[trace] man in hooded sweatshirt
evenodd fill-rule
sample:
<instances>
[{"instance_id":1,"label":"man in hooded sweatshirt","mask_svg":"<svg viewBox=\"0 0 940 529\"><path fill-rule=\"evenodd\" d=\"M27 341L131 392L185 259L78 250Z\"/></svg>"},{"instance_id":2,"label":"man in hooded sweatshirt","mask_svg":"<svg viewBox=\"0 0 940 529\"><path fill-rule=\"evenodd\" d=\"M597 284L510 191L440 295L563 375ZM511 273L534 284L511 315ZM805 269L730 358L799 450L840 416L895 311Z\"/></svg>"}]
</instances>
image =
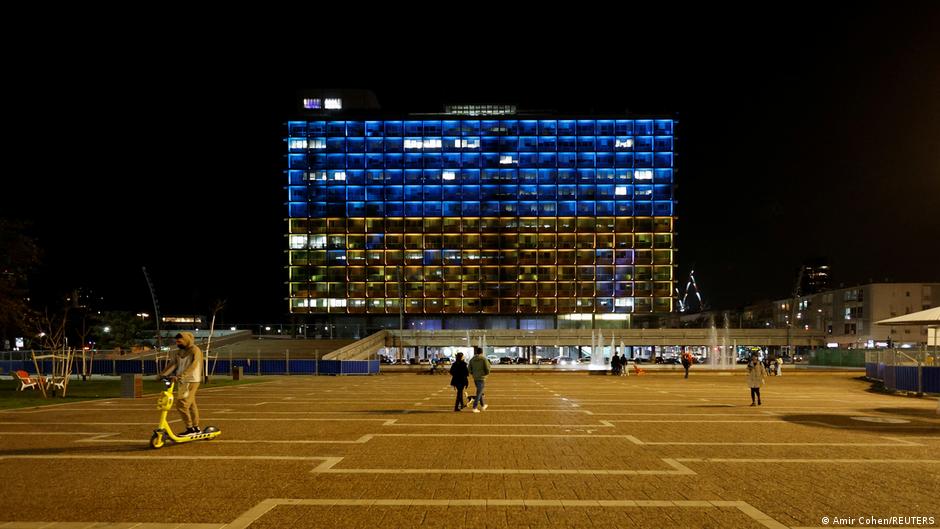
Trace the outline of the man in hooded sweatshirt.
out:
<instances>
[{"instance_id":1,"label":"man in hooded sweatshirt","mask_svg":"<svg viewBox=\"0 0 940 529\"><path fill-rule=\"evenodd\" d=\"M177 395L176 406L187 428L181 435L192 435L200 433L198 409L196 403L196 394L202 380L203 366L203 354L200 348L196 345L193 334L189 332L181 332L175 336L178 349L175 358L157 378L164 377L175 371L174 375L170 376L170 380L175 380L177 384Z\"/></svg>"}]
</instances>

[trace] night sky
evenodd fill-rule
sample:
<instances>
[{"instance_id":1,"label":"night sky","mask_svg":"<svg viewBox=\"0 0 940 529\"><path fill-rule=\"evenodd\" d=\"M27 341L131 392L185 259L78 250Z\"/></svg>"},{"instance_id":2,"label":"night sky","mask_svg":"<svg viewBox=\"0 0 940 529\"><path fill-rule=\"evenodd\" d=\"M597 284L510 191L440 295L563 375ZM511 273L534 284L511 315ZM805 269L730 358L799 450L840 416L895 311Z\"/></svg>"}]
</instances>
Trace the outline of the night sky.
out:
<instances>
[{"instance_id":1,"label":"night sky","mask_svg":"<svg viewBox=\"0 0 940 529\"><path fill-rule=\"evenodd\" d=\"M286 322L286 212L284 123L294 115L296 90L306 88L358 88L374 90L384 109L433 113L448 103L505 103L528 109L607 113L657 113L678 118L678 280L683 284L691 267L710 307L727 308L790 295L799 263L813 257L830 260L835 286L877 281L940 281L940 45L938 8L930 3L906 5L903 13L884 8L851 6L851 12L758 14L748 24L710 11L700 22L693 13L666 32L599 27L557 46L537 35L486 45L431 45L428 41L388 48L399 60L351 50L349 55L286 61L283 53L243 57L234 50L215 49L165 55L149 48L138 62L63 54L54 68L27 61L16 66L31 73L15 83L20 104L9 109L7 124L19 139L10 143L0 199L0 215L27 220L45 253L43 267L33 280L37 299L48 299L79 285L105 296L104 309L150 310L150 296L140 267L148 266L164 313L208 313L214 299L228 299L225 322Z\"/></svg>"}]
</instances>

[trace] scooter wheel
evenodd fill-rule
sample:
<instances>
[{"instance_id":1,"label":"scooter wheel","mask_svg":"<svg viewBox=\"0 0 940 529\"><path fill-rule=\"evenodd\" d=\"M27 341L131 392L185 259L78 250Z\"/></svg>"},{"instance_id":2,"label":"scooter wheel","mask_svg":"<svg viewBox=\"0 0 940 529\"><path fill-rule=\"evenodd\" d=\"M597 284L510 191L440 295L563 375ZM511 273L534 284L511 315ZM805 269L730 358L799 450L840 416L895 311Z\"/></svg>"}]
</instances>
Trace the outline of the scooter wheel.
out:
<instances>
[{"instance_id":1,"label":"scooter wheel","mask_svg":"<svg viewBox=\"0 0 940 529\"><path fill-rule=\"evenodd\" d=\"M154 433L150 440L150 447L154 449L158 449L162 447L165 443L163 435L159 433Z\"/></svg>"}]
</instances>

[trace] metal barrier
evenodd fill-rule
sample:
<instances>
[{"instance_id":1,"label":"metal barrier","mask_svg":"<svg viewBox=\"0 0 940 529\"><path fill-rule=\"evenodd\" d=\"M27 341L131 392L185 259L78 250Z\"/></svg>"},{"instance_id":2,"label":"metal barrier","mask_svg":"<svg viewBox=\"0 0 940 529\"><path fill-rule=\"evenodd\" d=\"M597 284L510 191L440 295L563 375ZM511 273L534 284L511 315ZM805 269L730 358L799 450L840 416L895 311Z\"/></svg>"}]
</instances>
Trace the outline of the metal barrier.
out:
<instances>
[{"instance_id":1,"label":"metal barrier","mask_svg":"<svg viewBox=\"0 0 940 529\"><path fill-rule=\"evenodd\" d=\"M865 356L866 376L871 379L883 381L885 388L891 391L904 391L920 393L940 393L940 352L932 351L915 351L907 349L898 349L894 350L884 350L866 351Z\"/></svg>"},{"instance_id":2,"label":"metal barrier","mask_svg":"<svg viewBox=\"0 0 940 529\"><path fill-rule=\"evenodd\" d=\"M866 365L866 350L860 350L836 349L820 348L810 352L808 360L810 365L848 367L862 367Z\"/></svg>"}]
</instances>

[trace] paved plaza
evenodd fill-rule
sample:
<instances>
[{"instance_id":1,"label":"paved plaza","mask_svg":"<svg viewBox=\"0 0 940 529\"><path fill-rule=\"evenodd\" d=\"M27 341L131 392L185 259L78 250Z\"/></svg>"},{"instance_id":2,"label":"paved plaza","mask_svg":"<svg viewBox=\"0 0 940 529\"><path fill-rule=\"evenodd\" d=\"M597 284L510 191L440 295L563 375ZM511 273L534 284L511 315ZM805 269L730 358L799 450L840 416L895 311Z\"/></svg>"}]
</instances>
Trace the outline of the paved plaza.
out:
<instances>
[{"instance_id":1,"label":"paved plaza","mask_svg":"<svg viewBox=\"0 0 940 529\"><path fill-rule=\"evenodd\" d=\"M626 377L590 376L586 373L493 373L487 380L488 411L453 413L454 394L447 375L386 374L370 377L279 377L264 383L199 391L203 426L216 424L224 433L216 440L150 449L147 442L157 420L156 397L84 402L58 406L0 412L0 467L3 473L0 528L166 527L193 528L412 528L685 527L766 528L831 527L841 519L905 517L932 517L940 527L940 424L935 401L873 393L857 373L793 373L767 378L761 406L753 408L743 374L694 370L687 381L678 372ZM183 430L174 410L172 426Z\"/></svg>"}]
</instances>

